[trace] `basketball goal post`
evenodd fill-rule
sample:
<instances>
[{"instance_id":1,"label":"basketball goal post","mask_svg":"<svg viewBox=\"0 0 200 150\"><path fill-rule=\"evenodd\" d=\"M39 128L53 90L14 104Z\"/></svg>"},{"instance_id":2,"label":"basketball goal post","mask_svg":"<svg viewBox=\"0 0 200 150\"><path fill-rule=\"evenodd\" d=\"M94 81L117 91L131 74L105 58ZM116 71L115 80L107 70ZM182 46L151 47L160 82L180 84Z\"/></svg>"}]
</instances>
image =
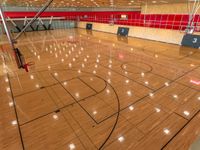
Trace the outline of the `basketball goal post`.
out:
<instances>
[{"instance_id":1,"label":"basketball goal post","mask_svg":"<svg viewBox=\"0 0 200 150\"><path fill-rule=\"evenodd\" d=\"M188 24L186 27L186 30L185 28L184 32L189 34L193 34L193 31L194 33L196 26L197 28L197 24L195 24L195 17L200 7L200 0L188 0L187 6L188 10L189 17Z\"/></svg>"},{"instance_id":2,"label":"basketball goal post","mask_svg":"<svg viewBox=\"0 0 200 150\"><path fill-rule=\"evenodd\" d=\"M8 27L7 21L2 7L0 4L0 15L4 29L10 44L14 53L17 65L19 69L25 69L28 73L28 67L33 64L31 63L26 63L24 56L21 52L17 47L15 47L16 42L17 44L17 39L25 32L27 28L33 24L41 15L49 6L53 1L54 0L50 0L45 3L45 4L41 9L34 17L21 31L22 32L19 32L15 38L13 38L10 31Z\"/></svg>"}]
</instances>

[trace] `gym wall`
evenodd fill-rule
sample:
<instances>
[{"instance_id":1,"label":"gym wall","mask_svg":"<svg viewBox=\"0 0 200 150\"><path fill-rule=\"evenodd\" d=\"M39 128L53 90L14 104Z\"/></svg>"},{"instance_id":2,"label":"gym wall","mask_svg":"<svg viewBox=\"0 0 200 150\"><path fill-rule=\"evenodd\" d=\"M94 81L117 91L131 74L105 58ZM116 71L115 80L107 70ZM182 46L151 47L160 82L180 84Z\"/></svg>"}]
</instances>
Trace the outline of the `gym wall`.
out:
<instances>
[{"instance_id":1,"label":"gym wall","mask_svg":"<svg viewBox=\"0 0 200 150\"><path fill-rule=\"evenodd\" d=\"M141 27L122 25L111 25L103 23L99 23L89 22L92 23L93 25L93 30L98 31L99 31L116 34L118 29L118 27L126 27L130 29L129 32L129 36L134 37L140 38L157 41L169 43L176 44L180 44L182 40L184 34L178 31L179 30L162 29L158 29L145 27ZM86 25L88 22L78 22L77 26L80 28L84 28L85 30Z\"/></svg>"}]
</instances>

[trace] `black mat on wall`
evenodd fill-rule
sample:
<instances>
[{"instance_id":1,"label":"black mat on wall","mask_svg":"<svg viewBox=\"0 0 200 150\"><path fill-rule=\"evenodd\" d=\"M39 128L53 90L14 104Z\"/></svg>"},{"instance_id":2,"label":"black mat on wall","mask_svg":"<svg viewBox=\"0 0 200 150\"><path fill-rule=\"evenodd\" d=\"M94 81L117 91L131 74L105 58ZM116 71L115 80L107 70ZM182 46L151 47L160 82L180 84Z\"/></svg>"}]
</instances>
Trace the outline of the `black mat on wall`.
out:
<instances>
[{"instance_id":1,"label":"black mat on wall","mask_svg":"<svg viewBox=\"0 0 200 150\"><path fill-rule=\"evenodd\" d=\"M129 28L122 27L118 27L118 30L117 35L126 36L128 36L129 32Z\"/></svg>"},{"instance_id":2,"label":"black mat on wall","mask_svg":"<svg viewBox=\"0 0 200 150\"><path fill-rule=\"evenodd\" d=\"M200 48L200 35L197 35L188 34L184 35L181 45L184 46L195 48Z\"/></svg>"},{"instance_id":3,"label":"black mat on wall","mask_svg":"<svg viewBox=\"0 0 200 150\"><path fill-rule=\"evenodd\" d=\"M86 26L87 31L88 30L92 30L93 24L87 23Z\"/></svg>"}]
</instances>

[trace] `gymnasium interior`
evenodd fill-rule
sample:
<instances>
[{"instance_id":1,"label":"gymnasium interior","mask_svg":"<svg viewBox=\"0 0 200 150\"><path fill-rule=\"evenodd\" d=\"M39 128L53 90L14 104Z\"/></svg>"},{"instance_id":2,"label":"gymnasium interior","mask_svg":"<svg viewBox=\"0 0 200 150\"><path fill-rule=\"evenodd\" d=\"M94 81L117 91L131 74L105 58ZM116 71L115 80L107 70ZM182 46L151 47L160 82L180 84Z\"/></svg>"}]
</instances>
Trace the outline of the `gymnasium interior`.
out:
<instances>
[{"instance_id":1,"label":"gymnasium interior","mask_svg":"<svg viewBox=\"0 0 200 150\"><path fill-rule=\"evenodd\" d=\"M0 150L200 150L200 0L194 0L0 0L0 137Z\"/></svg>"}]
</instances>

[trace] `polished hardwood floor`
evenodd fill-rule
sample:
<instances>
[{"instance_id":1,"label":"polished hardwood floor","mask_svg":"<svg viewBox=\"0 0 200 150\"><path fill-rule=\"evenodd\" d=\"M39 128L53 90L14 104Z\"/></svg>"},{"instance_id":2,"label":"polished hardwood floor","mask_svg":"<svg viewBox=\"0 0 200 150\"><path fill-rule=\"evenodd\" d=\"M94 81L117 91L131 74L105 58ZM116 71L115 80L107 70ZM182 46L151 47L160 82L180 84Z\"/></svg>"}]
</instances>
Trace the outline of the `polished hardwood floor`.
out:
<instances>
[{"instance_id":1,"label":"polished hardwood floor","mask_svg":"<svg viewBox=\"0 0 200 150\"><path fill-rule=\"evenodd\" d=\"M93 150L97 149L114 150L188 150L190 146L200 135L200 51L196 49L192 49L164 43L134 38L122 38L112 34L97 32L90 32L83 29L66 29L64 30L58 30L34 32L27 33L21 37L17 45L24 55L27 62L31 62L35 64L29 67L30 71L27 73L23 70L18 70L16 66L15 59L5 38L1 41L0 80L1 84L0 89L0 149L5 150L76 150Z\"/></svg>"}]
</instances>

